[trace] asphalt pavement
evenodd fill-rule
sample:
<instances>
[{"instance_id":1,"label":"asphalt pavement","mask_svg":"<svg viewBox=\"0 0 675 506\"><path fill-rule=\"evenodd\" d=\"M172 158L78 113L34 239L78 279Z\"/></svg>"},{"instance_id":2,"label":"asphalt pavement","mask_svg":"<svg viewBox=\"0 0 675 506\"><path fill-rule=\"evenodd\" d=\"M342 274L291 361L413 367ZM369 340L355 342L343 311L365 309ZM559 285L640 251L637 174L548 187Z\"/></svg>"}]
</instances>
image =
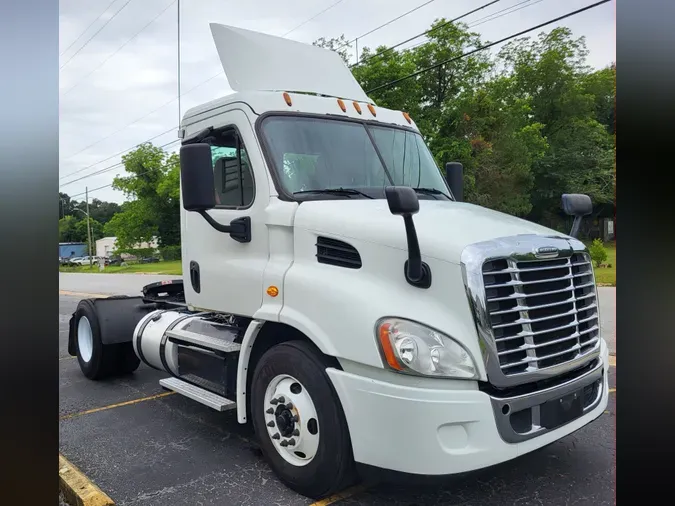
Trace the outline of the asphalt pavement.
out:
<instances>
[{"instance_id":1,"label":"asphalt pavement","mask_svg":"<svg viewBox=\"0 0 675 506\"><path fill-rule=\"evenodd\" d=\"M119 505L311 505L312 501L289 490L278 481L261 457L249 426L238 425L234 411L219 413L186 398L163 390L157 382L166 375L142 365L137 372L126 377L98 382L89 381L81 373L76 359L67 355L68 320L81 296L59 295L60 435L60 452ZM608 409L599 419L569 436L544 448L510 462L464 475L413 483L405 479L395 482L369 483L348 497L333 498L334 503L342 505L523 505L610 505L615 503L615 392L611 392ZM156 276L82 275L61 273L61 290L90 293L137 293L144 284L158 280ZM610 367L610 388L615 389L615 367Z\"/></svg>"}]
</instances>

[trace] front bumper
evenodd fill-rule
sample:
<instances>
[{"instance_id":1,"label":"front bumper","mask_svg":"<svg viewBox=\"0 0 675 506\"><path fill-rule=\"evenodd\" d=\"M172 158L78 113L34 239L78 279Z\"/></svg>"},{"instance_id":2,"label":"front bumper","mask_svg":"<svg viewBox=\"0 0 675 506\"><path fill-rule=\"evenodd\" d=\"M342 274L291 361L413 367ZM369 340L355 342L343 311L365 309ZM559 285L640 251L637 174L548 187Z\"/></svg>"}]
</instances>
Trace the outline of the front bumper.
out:
<instances>
[{"instance_id":1,"label":"front bumper","mask_svg":"<svg viewBox=\"0 0 675 506\"><path fill-rule=\"evenodd\" d=\"M397 385L333 369L327 370L339 397L347 419L355 460L360 463L405 473L431 475L455 474L491 466L514 458L540 448L577 430L601 415L608 404L608 349L603 339L598 367L570 381L529 394L500 400L479 390L443 390ZM575 393L586 396L586 405L581 416L556 428L545 429L546 421L541 418L540 407L544 402L566 400ZM594 384L598 379L596 390L584 388Z\"/></svg>"}]
</instances>

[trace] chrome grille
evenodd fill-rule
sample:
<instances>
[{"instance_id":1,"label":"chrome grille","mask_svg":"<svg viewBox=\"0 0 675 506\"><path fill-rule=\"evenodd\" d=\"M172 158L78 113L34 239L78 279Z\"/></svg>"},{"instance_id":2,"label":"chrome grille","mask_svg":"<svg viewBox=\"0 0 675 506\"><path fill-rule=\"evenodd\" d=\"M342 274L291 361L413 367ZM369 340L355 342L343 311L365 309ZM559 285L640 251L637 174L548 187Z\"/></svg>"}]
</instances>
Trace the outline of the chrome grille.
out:
<instances>
[{"instance_id":1,"label":"chrome grille","mask_svg":"<svg viewBox=\"0 0 675 506\"><path fill-rule=\"evenodd\" d=\"M599 339L599 323L595 285L590 257L584 252L574 252L570 256L543 260L531 258L525 260L515 257L491 259L482 264L482 272L486 310L500 368L503 374L507 376L531 372L567 363L595 350Z\"/></svg>"}]
</instances>

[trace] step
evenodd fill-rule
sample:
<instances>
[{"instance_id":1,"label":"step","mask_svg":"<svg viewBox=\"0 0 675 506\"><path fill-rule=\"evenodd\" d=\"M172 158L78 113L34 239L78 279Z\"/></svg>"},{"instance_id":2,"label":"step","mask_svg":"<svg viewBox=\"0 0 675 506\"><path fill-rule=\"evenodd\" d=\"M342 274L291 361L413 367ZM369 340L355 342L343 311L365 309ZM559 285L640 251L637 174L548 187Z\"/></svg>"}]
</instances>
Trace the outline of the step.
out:
<instances>
[{"instance_id":1,"label":"step","mask_svg":"<svg viewBox=\"0 0 675 506\"><path fill-rule=\"evenodd\" d=\"M207 406L215 410L223 412L232 409L236 408L236 403L219 395L176 378L172 377L159 380L159 384L163 387L173 391Z\"/></svg>"},{"instance_id":2,"label":"step","mask_svg":"<svg viewBox=\"0 0 675 506\"><path fill-rule=\"evenodd\" d=\"M210 349L227 353L235 352L241 350L241 345L224 339L214 337L183 330L174 330L176 329L165 332L171 342L179 341L185 343L192 344Z\"/></svg>"}]
</instances>

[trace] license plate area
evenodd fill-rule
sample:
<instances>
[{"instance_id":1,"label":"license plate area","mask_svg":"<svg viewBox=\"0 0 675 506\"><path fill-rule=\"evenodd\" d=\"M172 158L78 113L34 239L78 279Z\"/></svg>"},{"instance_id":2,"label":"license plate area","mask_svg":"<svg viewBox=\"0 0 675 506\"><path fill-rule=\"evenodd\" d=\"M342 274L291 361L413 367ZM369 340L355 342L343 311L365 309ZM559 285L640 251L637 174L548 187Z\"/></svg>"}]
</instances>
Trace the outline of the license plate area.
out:
<instances>
[{"instance_id":1,"label":"license plate area","mask_svg":"<svg viewBox=\"0 0 675 506\"><path fill-rule=\"evenodd\" d=\"M540 422L541 426L549 430L557 428L582 416L583 412L583 388L564 396L544 403L540 405Z\"/></svg>"}]
</instances>

